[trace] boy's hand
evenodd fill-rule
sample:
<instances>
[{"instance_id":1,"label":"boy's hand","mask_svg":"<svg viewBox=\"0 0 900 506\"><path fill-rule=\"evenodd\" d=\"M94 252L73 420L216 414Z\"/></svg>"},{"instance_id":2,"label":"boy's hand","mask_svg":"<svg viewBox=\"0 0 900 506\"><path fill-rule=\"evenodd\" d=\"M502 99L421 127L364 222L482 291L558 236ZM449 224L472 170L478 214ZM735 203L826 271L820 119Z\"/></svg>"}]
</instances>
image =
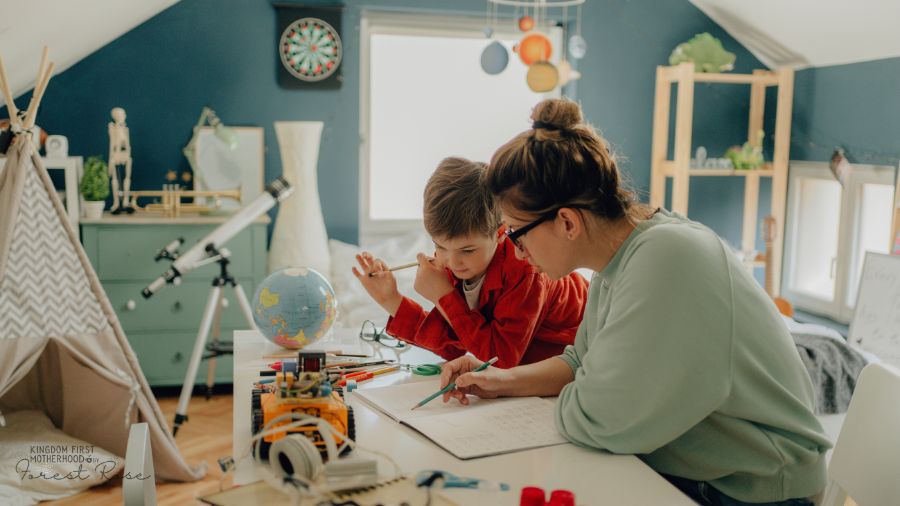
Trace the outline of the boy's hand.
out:
<instances>
[{"instance_id":1,"label":"boy's hand","mask_svg":"<svg viewBox=\"0 0 900 506\"><path fill-rule=\"evenodd\" d=\"M446 272L442 266L438 265L434 258L429 257L422 253L418 253L417 260L419 263L414 284L414 288L417 292L437 306L440 298L453 290L453 287L449 280Z\"/></svg>"},{"instance_id":2,"label":"boy's hand","mask_svg":"<svg viewBox=\"0 0 900 506\"><path fill-rule=\"evenodd\" d=\"M502 388L509 383L509 370L490 367L483 371L471 372L484 363L471 355L464 355L443 365L441 373L441 389L452 382L456 383L457 388L443 394L443 402L447 402L452 398L456 398L462 405L468 405L469 401L465 395L469 394L484 398L494 398L503 395Z\"/></svg>"},{"instance_id":3,"label":"boy's hand","mask_svg":"<svg viewBox=\"0 0 900 506\"><path fill-rule=\"evenodd\" d=\"M352 267L353 273L373 299L387 311L391 316L395 316L402 301L402 296L398 290L396 280L386 264L380 259L374 258L369 252L365 251L355 256L360 268ZM369 276L370 273L378 273L373 276Z\"/></svg>"}]
</instances>

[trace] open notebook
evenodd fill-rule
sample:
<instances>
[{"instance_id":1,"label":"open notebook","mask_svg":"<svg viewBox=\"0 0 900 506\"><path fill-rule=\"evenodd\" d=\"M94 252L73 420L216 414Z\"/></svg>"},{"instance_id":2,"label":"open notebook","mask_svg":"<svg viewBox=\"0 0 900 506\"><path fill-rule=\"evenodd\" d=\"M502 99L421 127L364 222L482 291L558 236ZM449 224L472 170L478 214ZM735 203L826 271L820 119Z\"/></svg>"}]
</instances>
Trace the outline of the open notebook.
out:
<instances>
[{"instance_id":1,"label":"open notebook","mask_svg":"<svg viewBox=\"0 0 900 506\"><path fill-rule=\"evenodd\" d=\"M537 397L526 397L491 399L470 398L470 406L464 406L454 401L445 404L439 397L417 410L409 409L419 401L440 389L439 381L420 381L377 388L365 388L354 391L354 395L398 421L415 429L458 458L466 459L566 443L554 426L554 401Z\"/></svg>"}]
</instances>

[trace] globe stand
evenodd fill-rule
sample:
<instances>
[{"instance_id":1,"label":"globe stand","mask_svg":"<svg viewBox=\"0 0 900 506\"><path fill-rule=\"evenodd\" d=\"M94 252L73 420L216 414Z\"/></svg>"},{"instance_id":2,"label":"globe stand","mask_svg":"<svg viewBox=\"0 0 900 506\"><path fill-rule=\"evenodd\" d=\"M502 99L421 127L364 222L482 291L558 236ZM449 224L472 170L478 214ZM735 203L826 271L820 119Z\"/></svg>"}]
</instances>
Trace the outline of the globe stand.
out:
<instances>
[{"instance_id":1,"label":"globe stand","mask_svg":"<svg viewBox=\"0 0 900 506\"><path fill-rule=\"evenodd\" d=\"M214 378L216 357L232 353L233 343L220 342L221 315L225 286L231 286L235 293L237 300L250 328L254 328L251 306L243 288L228 271L230 253L226 248L218 249L207 247L208 257L195 264L192 268L196 268L209 263L219 263L221 273L213 279L207 303L205 307L180 395L173 426L173 437L177 434L180 425L188 420L187 412L201 359L210 359L206 394L208 400L211 395ZM207 345L211 329L214 329L213 341Z\"/></svg>"}]
</instances>

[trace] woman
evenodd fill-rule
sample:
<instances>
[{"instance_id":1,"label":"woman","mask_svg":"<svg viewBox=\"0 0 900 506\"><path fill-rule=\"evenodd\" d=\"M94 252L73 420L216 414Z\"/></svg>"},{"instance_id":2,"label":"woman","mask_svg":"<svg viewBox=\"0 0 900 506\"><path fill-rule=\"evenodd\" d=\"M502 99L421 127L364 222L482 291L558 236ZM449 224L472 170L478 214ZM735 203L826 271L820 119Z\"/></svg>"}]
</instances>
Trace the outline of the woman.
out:
<instances>
[{"instance_id":1,"label":"woman","mask_svg":"<svg viewBox=\"0 0 900 506\"><path fill-rule=\"evenodd\" d=\"M468 355L447 363L442 373L442 385L455 380L457 388L443 397L467 404L467 393L485 397L510 396L559 396L556 411L557 429L573 444L636 455L699 503L712 505L773 504L813 504L807 499L820 493L825 485L825 451L831 446L813 412L814 400L811 383L776 307L740 262L710 229L676 214L639 205L622 185L620 174L601 137L583 121L579 107L573 102L555 99L542 101L533 111L533 128L516 136L494 154L485 182L497 199L517 253L556 280L579 267L595 270L576 342L561 355L530 365L472 373L481 362Z\"/></svg>"}]
</instances>

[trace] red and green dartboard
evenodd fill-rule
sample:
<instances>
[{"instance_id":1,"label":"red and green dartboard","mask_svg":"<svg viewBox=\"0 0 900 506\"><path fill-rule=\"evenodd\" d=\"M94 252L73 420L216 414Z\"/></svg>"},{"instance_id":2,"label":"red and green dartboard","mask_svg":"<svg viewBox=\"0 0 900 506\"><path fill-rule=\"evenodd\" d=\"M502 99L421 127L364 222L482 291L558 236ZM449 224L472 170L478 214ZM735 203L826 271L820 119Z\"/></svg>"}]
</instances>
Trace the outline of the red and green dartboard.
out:
<instances>
[{"instance_id":1,"label":"red and green dartboard","mask_svg":"<svg viewBox=\"0 0 900 506\"><path fill-rule=\"evenodd\" d=\"M281 62L288 71L295 77L303 81L313 82L325 80L336 71L342 60L342 50L340 37L337 32L329 23L317 18L308 17L299 19L289 24L282 34L279 45Z\"/></svg>"}]
</instances>

